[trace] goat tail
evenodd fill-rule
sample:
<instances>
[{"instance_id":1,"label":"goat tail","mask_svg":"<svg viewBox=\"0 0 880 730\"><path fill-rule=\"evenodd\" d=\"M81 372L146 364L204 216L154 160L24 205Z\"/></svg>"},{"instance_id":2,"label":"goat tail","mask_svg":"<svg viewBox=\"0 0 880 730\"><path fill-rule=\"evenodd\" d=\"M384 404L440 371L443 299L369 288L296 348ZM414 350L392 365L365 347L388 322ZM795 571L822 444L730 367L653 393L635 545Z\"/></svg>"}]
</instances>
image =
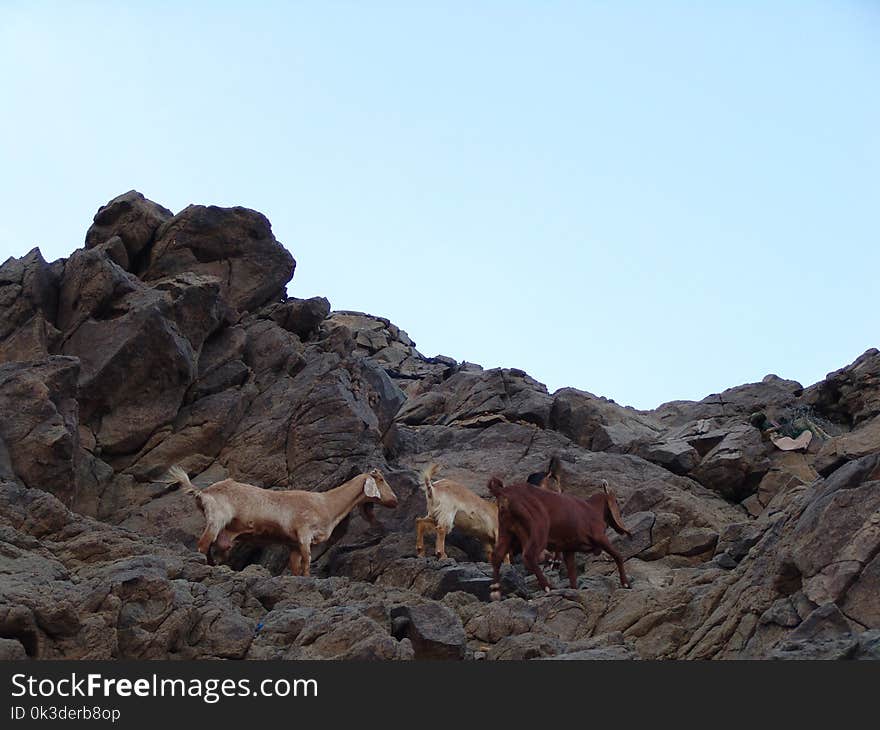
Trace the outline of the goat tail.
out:
<instances>
[{"instance_id":1,"label":"goat tail","mask_svg":"<svg viewBox=\"0 0 880 730\"><path fill-rule=\"evenodd\" d=\"M194 496L200 508L202 507L202 496L199 490L194 487L185 470L177 465L172 465L167 472L173 481L181 485L186 493Z\"/></svg>"},{"instance_id":2,"label":"goat tail","mask_svg":"<svg viewBox=\"0 0 880 730\"><path fill-rule=\"evenodd\" d=\"M607 480L608 479L602 479L602 484L603 490L606 495L608 494L608 490L609 484Z\"/></svg>"},{"instance_id":3,"label":"goat tail","mask_svg":"<svg viewBox=\"0 0 880 730\"><path fill-rule=\"evenodd\" d=\"M440 469L439 463L431 463L422 473L422 488L426 496L426 497L430 502L433 498L433 485L432 480L434 476Z\"/></svg>"}]
</instances>

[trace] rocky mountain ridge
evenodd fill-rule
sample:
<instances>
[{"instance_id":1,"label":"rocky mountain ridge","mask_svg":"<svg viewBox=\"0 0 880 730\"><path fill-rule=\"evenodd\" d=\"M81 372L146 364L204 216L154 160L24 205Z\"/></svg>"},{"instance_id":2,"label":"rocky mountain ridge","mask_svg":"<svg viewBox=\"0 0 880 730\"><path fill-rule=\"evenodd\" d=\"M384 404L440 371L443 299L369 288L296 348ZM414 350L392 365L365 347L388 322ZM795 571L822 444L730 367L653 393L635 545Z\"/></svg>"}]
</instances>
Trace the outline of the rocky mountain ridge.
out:
<instances>
[{"instance_id":1,"label":"rocky mountain ridge","mask_svg":"<svg viewBox=\"0 0 880 730\"><path fill-rule=\"evenodd\" d=\"M408 335L386 319L358 312L332 311L327 299L285 297L296 263L274 236L267 218L249 209L191 205L176 215L132 190L99 209L81 247L64 260L46 263L37 249L0 267L0 513L0 656L66 657L381 658L617 658L878 657L880 651L880 353L875 348L811 387L773 376L692 402L676 401L642 412L570 387L554 393L519 369L490 369L420 353ZM635 583L631 591L618 588L610 560L582 556L579 588L538 595L533 580L517 564L505 570L506 600L488 604L489 570L477 545L452 533L449 562L415 557L413 519L425 509L417 472L433 461L483 495L489 475L518 480L544 466L555 453L563 460L563 489L585 497L606 478L618 494L632 537L615 539ZM377 526L353 516L347 532L315 554L315 578L283 576L286 549L241 545L227 567L209 567L193 548L204 521L190 497L167 488L164 472L172 462L183 466L200 486L228 476L269 488L330 489L364 468L381 467L402 502L395 511L379 510ZM773 440L807 430L813 435L805 451L782 451Z\"/></svg>"}]
</instances>

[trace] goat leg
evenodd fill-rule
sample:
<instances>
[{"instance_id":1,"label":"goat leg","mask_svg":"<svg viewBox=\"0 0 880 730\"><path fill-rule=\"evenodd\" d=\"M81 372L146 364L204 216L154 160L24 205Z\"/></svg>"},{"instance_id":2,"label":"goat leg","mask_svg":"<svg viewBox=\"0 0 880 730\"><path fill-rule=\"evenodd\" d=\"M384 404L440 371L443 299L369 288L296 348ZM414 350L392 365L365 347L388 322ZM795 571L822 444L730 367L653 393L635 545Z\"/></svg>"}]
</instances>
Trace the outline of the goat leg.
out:
<instances>
[{"instance_id":1,"label":"goat leg","mask_svg":"<svg viewBox=\"0 0 880 730\"><path fill-rule=\"evenodd\" d=\"M292 575L296 576L300 575L301 567L301 555L298 546L295 546L291 551L289 558L289 565Z\"/></svg>"},{"instance_id":2,"label":"goat leg","mask_svg":"<svg viewBox=\"0 0 880 730\"><path fill-rule=\"evenodd\" d=\"M503 559L508 558L512 539L511 533L502 530L499 536L491 556L491 560L493 571L493 582L490 587L490 599L494 601L501 600L500 573L500 567Z\"/></svg>"},{"instance_id":3,"label":"goat leg","mask_svg":"<svg viewBox=\"0 0 880 730\"><path fill-rule=\"evenodd\" d=\"M606 553L612 557L616 564L618 569L620 581L623 588L631 588L631 585L626 575L622 556L611 544L607 537L603 535L601 540L594 540Z\"/></svg>"},{"instance_id":4,"label":"goat leg","mask_svg":"<svg viewBox=\"0 0 880 730\"><path fill-rule=\"evenodd\" d=\"M199 539L197 547L198 551L205 555L210 565L213 565L211 554L211 547L217 536L219 530L213 529L208 525Z\"/></svg>"},{"instance_id":5,"label":"goat leg","mask_svg":"<svg viewBox=\"0 0 880 730\"><path fill-rule=\"evenodd\" d=\"M445 538L448 530L441 525L438 525L436 529L436 540L435 549L436 557L440 559L446 559L447 555L445 549Z\"/></svg>"},{"instance_id":6,"label":"goat leg","mask_svg":"<svg viewBox=\"0 0 880 730\"><path fill-rule=\"evenodd\" d=\"M549 582L541 569L539 559L544 549L537 543L533 541L525 545L522 553L524 566L535 575L540 585L546 592L550 592L551 588Z\"/></svg>"},{"instance_id":7,"label":"goat leg","mask_svg":"<svg viewBox=\"0 0 880 730\"><path fill-rule=\"evenodd\" d=\"M311 539L301 539L299 545L299 550L301 558L301 571L300 575L305 576L310 576L311 546Z\"/></svg>"},{"instance_id":8,"label":"goat leg","mask_svg":"<svg viewBox=\"0 0 880 730\"><path fill-rule=\"evenodd\" d=\"M491 559L494 548L494 542L486 542L483 544L484 552L487 562L491 562Z\"/></svg>"},{"instance_id":9,"label":"goat leg","mask_svg":"<svg viewBox=\"0 0 880 730\"><path fill-rule=\"evenodd\" d=\"M573 590L577 588L577 570L575 560L575 552L564 552L564 559L567 570L570 586Z\"/></svg>"},{"instance_id":10,"label":"goat leg","mask_svg":"<svg viewBox=\"0 0 880 730\"><path fill-rule=\"evenodd\" d=\"M432 519L426 516L421 518L416 518L416 547L418 557L425 557L424 537L425 531L429 529L433 529L434 524Z\"/></svg>"}]
</instances>

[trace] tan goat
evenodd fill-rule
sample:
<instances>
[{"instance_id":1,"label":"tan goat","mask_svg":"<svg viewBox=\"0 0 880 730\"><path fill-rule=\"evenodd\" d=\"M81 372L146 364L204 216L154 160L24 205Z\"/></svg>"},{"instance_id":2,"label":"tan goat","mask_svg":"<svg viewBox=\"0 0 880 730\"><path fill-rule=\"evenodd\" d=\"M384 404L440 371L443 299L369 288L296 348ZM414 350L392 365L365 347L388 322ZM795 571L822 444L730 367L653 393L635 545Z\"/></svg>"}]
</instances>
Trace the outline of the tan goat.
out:
<instances>
[{"instance_id":1,"label":"tan goat","mask_svg":"<svg viewBox=\"0 0 880 730\"><path fill-rule=\"evenodd\" d=\"M378 469L363 473L327 492L309 492L300 490L272 491L230 479L219 481L201 490L195 488L184 470L177 466L169 468L169 475L194 496L206 519L206 527L198 543L198 550L207 556L210 562L212 544L226 553L238 537L244 536L262 542L287 544L292 547L289 564L293 575L310 575L311 546L328 539L336 526L356 507L361 506L369 518L369 510L375 502L392 508L397 506L397 497Z\"/></svg>"},{"instance_id":2,"label":"tan goat","mask_svg":"<svg viewBox=\"0 0 880 730\"><path fill-rule=\"evenodd\" d=\"M432 481L439 468L438 464L431 464L422 474L422 488L426 496L427 506L427 515L416 519L416 547L419 556L425 556L424 535L426 531L436 532L435 553L439 559L446 558L445 543L446 535L454 528L481 541L486 552L487 559L491 557L498 534L498 510L495 502L481 498L463 484L447 479Z\"/></svg>"}]
</instances>

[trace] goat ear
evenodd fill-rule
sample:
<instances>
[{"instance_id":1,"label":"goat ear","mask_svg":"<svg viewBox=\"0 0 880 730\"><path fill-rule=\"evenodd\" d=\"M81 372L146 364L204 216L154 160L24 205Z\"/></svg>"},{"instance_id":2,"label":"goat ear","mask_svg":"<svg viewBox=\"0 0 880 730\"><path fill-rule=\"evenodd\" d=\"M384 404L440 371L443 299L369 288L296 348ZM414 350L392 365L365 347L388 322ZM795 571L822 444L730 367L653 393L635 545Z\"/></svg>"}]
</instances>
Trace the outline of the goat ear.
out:
<instances>
[{"instance_id":1,"label":"goat ear","mask_svg":"<svg viewBox=\"0 0 880 730\"><path fill-rule=\"evenodd\" d=\"M379 498L381 495L375 480L372 476L368 476L364 483L364 492L367 497L375 498Z\"/></svg>"}]
</instances>

